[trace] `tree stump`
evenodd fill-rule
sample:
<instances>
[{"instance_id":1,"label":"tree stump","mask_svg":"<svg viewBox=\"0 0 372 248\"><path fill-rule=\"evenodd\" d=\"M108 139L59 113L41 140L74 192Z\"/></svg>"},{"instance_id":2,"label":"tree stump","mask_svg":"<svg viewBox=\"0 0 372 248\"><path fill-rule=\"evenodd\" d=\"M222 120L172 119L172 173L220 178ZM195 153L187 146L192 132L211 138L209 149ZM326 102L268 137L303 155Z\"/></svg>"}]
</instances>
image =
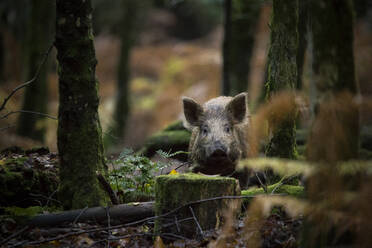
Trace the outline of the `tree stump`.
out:
<instances>
[{"instance_id":1,"label":"tree stump","mask_svg":"<svg viewBox=\"0 0 372 248\"><path fill-rule=\"evenodd\" d=\"M233 196L240 195L240 188L238 180L233 178L216 176L206 176L190 173L185 174L169 175L156 177L156 184L155 188L156 194L155 214L162 217L156 219L155 226L155 231L162 234L169 233L179 235L188 238L193 238L203 237L204 231L218 227L222 220L223 212L230 204L233 199L221 199L202 201L205 199L226 196Z\"/></svg>"}]
</instances>

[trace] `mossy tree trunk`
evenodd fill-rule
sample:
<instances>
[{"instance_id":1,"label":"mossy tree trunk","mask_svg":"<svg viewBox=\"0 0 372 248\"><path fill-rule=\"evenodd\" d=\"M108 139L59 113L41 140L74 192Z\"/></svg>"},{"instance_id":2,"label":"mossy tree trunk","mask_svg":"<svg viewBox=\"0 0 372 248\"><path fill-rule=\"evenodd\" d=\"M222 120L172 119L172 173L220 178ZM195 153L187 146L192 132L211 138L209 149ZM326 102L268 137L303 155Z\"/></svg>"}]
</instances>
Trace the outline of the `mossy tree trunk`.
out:
<instances>
[{"instance_id":1,"label":"mossy tree trunk","mask_svg":"<svg viewBox=\"0 0 372 248\"><path fill-rule=\"evenodd\" d=\"M60 198L65 208L83 208L87 206L95 206L104 204L104 195L96 176L96 171L105 171L101 128L98 113L99 100L98 95L98 82L95 76L96 59L93 40L91 0L57 0L56 36L55 45L58 52L57 57L59 64L58 70L59 80L59 103L58 148L60 160Z\"/></svg>"},{"instance_id":2,"label":"mossy tree trunk","mask_svg":"<svg viewBox=\"0 0 372 248\"><path fill-rule=\"evenodd\" d=\"M296 61L298 44L298 32L297 28L298 20L298 0L273 0L273 10L271 24L271 36L268 60L268 81L265 86L267 94L265 98L269 99L272 95L284 90L291 91L295 88L297 80L297 65ZM286 115L285 121L276 126L271 139L266 148L266 156L275 156L285 158L292 158L296 157L295 126L296 114L291 112L287 113L283 111L283 115Z\"/></svg>"},{"instance_id":3,"label":"mossy tree trunk","mask_svg":"<svg viewBox=\"0 0 372 248\"><path fill-rule=\"evenodd\" d=\"M225 5L225 27L223 53L223 77L222 94L233 96L248 90L248 78L250 70L250 62L252 55L254 43L255 33L259 17L262 2L258 0L226 0Z\"/></svg>"},{"instance_id":4,"label":"mossy tree trunk","mask_svg":"<svg viewBox=\"0 0 372 248\"><path fill-rule=\"evenodd\" d=\"M333 156L332 160L336 159L345 160L356 158L358 153L359 141L359 118L358 109L353 98L357 93L353 48L353 41L354 9L352 0L318 0L311 3L311 20L313 48L313 71L316 94L316 98L315 110L316 114L327 111L333 115L327 117L327 119L333 118L337 123L332 124L333 128L330 131L335 131L335 124L339 125L340 129L338 135L336 132L328 133L327 140L333 140L331 147L325 147L317 149L339 150L337 158L329 152L316 152L312 154L308 154L312 160L328 160ZM313 125L310 138L312 143L311 135L315 137L322 131L317 125ZM345 144L343 149L339 147L341 143ZM327 143L321 142L317 142L323 146ZM338 106L341 102L343 106Z\"/></svg>"},{"instance_id":5,"label":"mossy tree trunk","mask_svg":"<svg viewBox=\"0 0 372 248\"><path fill-rule=\"evenodd\" d=\"M30 23L28 21L26 51L27 52L25 68L27 68L25 74L28 80L34 77L43 58L46 51L51 44L53 35L52 34L52 30L54 14L54 6L53 1L47 0L32 0L31 3ZM48 62L42 68L37 79L26 88L22 109L23 110L38 112L43 113L47 113L48 89L47 82ZM46 130L46 118L41 116L27 113L21 113L18 120L17 127L17 133L22 136L28 137L43 142Z\"/></svg>"},{"instance_id":6,"label":"mossy tree trunk","mask_svg":"<svg viewBox=\"0 0 372 248\"><path fill-rule=\"evenodd\" d=\"M3 84L4 78L5 80L4 69L5 52L4 50L4 38L2 32L2 21L0 18L0 85ZM0 17L1 19L1 15Z\"/></svg>"}]
</instances>

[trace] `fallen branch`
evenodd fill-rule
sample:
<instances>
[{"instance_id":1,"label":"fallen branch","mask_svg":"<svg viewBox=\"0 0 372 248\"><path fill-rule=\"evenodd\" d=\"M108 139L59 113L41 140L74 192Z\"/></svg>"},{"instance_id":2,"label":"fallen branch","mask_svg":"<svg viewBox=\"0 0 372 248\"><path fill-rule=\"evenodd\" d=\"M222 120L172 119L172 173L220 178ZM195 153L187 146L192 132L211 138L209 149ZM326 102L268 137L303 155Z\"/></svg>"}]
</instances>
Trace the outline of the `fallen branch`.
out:
<instances>
[{"instance_id":1,"label":"fallen branch","mask_svg":"<svg viewBox=\"0 0 372 248\"><path fill-rule=\"evenodd\" d=\"M113 190L110 185L106 180L101 173L97 173L97 178L102 187L107 193L109 196L112 203L112 204L117 205L119 204L119 199L116 194Z\"/></svg>"},{"instance_id":2,"label":"fallen branch","mask_svg":"<svg viewBox=\"0 0 372 248\"><path fill-rule=\"evenodd\" d=\"M107 215L105 207L95 207L91 208L67 211L59 213L45 214L39 215L30 220L29 225L34 226L48 226L57 225L66 222L73 222L78 216L79 222L85 222L93 220L103 223L107 222ZM109 212L111 222L116 223L127 223L154 215L153 207L155 202L143 202L145 203L131 204L125 204L117 205L110 207Z\"/></svg>"},{"instance_id":3,"label":"fallen branch","mask_svg":"<svg viewBox=\"0 0 372 248\"><path fill-rule=\"evenodd\" d=\"M16 247L24 245L34 245L48 242L82 234L104 231L136 225L160 218L166 217L177 212L182 208L187 207L209 201L228 199L234 199L253 198L256 196L222 196L199 200L187 203L168 212L158 216L153 216L154 212L154 202L146 202L135 204L123 204L110 207L110 217L111 221L119 221L125 224L116 225L112 225L108 227L97 228L68 233L51 238L39 241L34 241L30 242L24 241L15 244L10 247ZM80 221L94 220L103 222L107 218L106 207L95 207L93 208L89 208L81 215L82 209L53 214L45 214L34 217L28 224L30 226L47 226L60 224L66 222L72 222L80 213ZM151 216L135 221L132 220L137 219L141 216ZM8 236L7 240L10 240ZM105 242L108 239L104 239ZM167 235L163 233L162 235Z\"/></svg>"}]
</instances>

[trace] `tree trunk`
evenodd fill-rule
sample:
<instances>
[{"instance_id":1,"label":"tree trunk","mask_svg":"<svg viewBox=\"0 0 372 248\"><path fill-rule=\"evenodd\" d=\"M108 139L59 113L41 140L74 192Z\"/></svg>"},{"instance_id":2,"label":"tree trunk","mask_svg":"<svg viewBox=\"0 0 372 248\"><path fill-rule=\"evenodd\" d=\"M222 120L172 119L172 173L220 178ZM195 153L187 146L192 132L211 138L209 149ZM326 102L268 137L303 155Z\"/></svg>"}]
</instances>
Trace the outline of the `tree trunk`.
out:
<instances>
[{"instance_id":1,"label":"tree trunk","mask_svg":"<svg viewBox=\"0 0 372 248\"><path fill-rule=\"evenodd\" d=\"M99 103L98 92L98 82L95 76L96 59L93 40L91 0L57 0L56 37L55 44L58 52L57 57L59 65L58 71L59 77L59 111L58 138L57 142L60 160L60 198L65 209L96 206L104 204L105 196L97 181L96 171L105 171L101 127L99 117L97 112Z\"/></svg>"},{"instance_id":2,"label":"tree trunk","mask_svg":"<svg viewBox=\"0 0 372 248\"><path fill-rule=\"evenodd\" d=\"M301 91L302 87L303 68L304 66L305 56L307 47L308 33L308 29L309 15L308 10L309 0L300 0L299 3L298 29L298 49L296 63L297 61L297 78L296 89Z\"/></svg>"},{"instance_id":3,"label":"tree trunk","mask_svg":"<svg viewBox=\"0 0 372 248\"><path fill-rule=\"evenodd\" d=\"M54 15L54 10L53 1L47 0L32 0L31 5L31 20L28 24L27 45L26 68L26 76L28 80L34 77L43 58L46 51L51 44L53 35L52 34L52 26ZM46 63L41 70L37 79L30 85L26 89L22 109L25 110L43 113L47 113L47 103L48 99L47 94L48 90L47 81L48 63ZM46 118L27 113L21 113L18 120L17 134L27 137L43 142L46 130Z\"/></svg>"},{"instance_id":4,"label":"tree trunk","mask_svg":"<svg viewBox=\"0 0 372 248\"><path fill-rule=\"evenodd\" d=\"M353 98L357 92L357 85L355 76L355 72L353 48L353 21L354 15L353 2L350 0L318 0L311 3L311 19L313 50L313 65L314 80L317 100L315 106L316 118L311 131L309 141L311 145L307 146L313 149L308 150L308 158L312 160L321 160L332 161L353 159L357 157L359 144L359 117L358 108ZM327 135L327 143L322 139L322 135ZM326 127L329 128L327 132Z\"/></svg>"},{"instance_id":5,"label":"tree trunk","mask_svg":"<svg viewBox=\"0 0 372 248\"><path fill-rule=\"evenodd\" d=\"M223 49L222 51L223 55L223 61L222 76L221 89L222 95L229 95L230 91L230 80L229 75L230 71L231 63L229 55L229 51L231 39L231 18L232 0L224 0L224 28Z\"/></svg>"},{"instance_id":6,"label":"tree trunk","mask_svg":"<svg viewBox=\"0 0 372 248\"><path fill-rule=\"evenodd\" d=\"M255 32L259 17L261 6L261 2L257 0L250 1L242 0L225 0L225 27L223 51L223 77L222 94L232 96L248 90L248 78L250 70L250 62L254 44Z\"/></svg>"},{"instance_id":7,"label":"tree trunk","mask_svg":"<svg viewBox=\"0 0 372 248\"><path fill-rule=\"evenodd\" d=\"M126 123L130 113L130 99L129 95L130 85L130 64L131 50L134 45L138 31L138 21L140 13L143 12L143 8L146 8L147 3L134 0L122 0L121 41L121 47L118 67L117 68L117 93L113 119L114 120L109 131L110 135L105 136L105 144L110 145L122 139L125 134ZM111 138L115 136L115 139Z\"/></svg>"},{"instance_id":8,"label":"tree trunk","mask_svg":"<svg viewBox=\"0 0 372 248\"><path fill-rule=\"evenodd\" d=\"M267 94L265 98L269 99L272 95L284 90L291 91L294 89L297 81L297 66L296 62L298 43L298 32L297 28L298 20L298 0L273 0L273 12L271 24L271 38L268 58L269 62L268 67L268 81L265 86ZM273 132L272 137L266 149L266 156L275 156L285 158L292 158L296 157L295 128L296 115L292 111L288 113L283 110L284 120L276 126Z\"/></svg>"}]
</instances>

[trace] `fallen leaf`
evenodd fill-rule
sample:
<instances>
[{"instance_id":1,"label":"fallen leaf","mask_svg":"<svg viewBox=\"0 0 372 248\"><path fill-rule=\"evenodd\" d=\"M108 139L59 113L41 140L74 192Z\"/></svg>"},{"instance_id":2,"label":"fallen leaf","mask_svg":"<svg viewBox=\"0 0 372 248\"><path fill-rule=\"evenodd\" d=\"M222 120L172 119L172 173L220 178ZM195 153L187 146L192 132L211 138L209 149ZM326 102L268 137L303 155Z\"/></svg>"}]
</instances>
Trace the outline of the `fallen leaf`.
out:
<instances>
[{"instance_id":1,"label":"fallen leaf","mask_svg":"<svg viewBox=\"0 0 372 248\"><path fill-rule=\"evenodd\" d=\"M175 175L180 174L175 170L174 169L170 171L169 175Z\"/></svg>"},{"instance_id":2,"label":"fallen leaf","mask_svg":"<svg viewBox=\"0 0 372 248\"><path fill-rule=\"evenodd\" d=\"M5 158L3 159L1 159L0 162L0 166L2 166L6 164L5 162Z\"/></svg>"},{"instance_id":3,"label":"fallen leaf","mask_svg":"<svg viewBox=\"0 0 372 248\"><path fill-rule=\"evenodd\" d=\"M154 244L154 248L165 248L165 246L160 236L157 236L155 241Z\"/></svg>"}]
</instances>

